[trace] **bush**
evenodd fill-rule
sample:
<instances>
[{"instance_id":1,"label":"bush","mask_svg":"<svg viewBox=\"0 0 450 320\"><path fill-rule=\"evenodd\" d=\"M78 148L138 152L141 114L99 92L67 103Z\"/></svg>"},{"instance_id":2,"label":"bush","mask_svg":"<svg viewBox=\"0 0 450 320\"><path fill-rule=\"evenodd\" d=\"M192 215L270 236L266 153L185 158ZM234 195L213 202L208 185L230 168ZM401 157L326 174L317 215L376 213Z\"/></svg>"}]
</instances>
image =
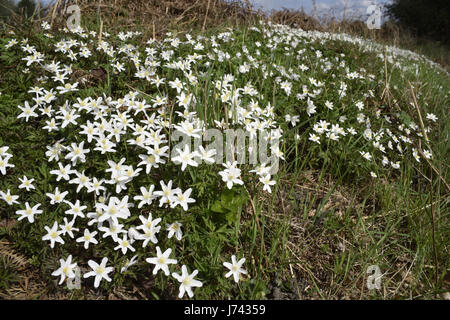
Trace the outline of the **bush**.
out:
<instances>
[{"instance_id":1,"label":"bush","mask_svg":"<svg viewBox=\"0 0 450 320\"><path fill-rule=\"evenodd\" d=\"M450 44L450 2L446 0L436 0L432 1L420 0L394 0L392 4L386 6L388 11L388 15L413 32L420 37L427 37Z\"/></svg>"}]
</instances>

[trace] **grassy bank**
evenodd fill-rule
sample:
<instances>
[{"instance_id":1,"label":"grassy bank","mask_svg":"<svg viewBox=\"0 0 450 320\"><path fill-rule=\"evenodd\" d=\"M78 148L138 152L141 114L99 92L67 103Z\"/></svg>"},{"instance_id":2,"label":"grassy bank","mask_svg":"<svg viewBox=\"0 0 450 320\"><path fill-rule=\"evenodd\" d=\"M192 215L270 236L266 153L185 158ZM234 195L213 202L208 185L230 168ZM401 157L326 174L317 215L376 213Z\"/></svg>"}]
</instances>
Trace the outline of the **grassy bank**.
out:
<instances>
[{"instance_id":1,"label":"grassy bank","mask_svg":"<svg viewBox=\"0 0 450 320\"><path fill-rule=\"evenodd\" d=\"M197 272L203 287L193 289L197 299L411 299L433 299L448 291L448 140L449 75L423 57L351 36L300 30L269 23L236 24L229 21L218 27L205 27L208 17L190 31L185 25L159 33L139 24L121 26L92 15L82 18L86 29L75 32L24 28L12 34L7 27L2 30L0 81L0 147L5 161L14 164L1 175L0 189L4 194L0 209L1 296L7 298L130 298L173 299L178 296L179 282L172 275L152 274L153 266L144 259L156 256L156 247L172 250L171 257L179 262L169 266L171 272L180 273L182 264ZM265 130L280 138L279 152L271 151L280 168L268 179L275 182L268 191L263 181L267 174L258 175L250 162L237 166L242 185L236 182L229 188L220 173L225 166L204 163L184 169L170 158L172 132L183 123L201 131L207 128L239 128L251 133ZM132 238L131 228L141 227L141 218L159 219L149 230L158 239L144 242L138 236L130 243L135 252L116 250L117 242L105 235L96 213L108 211L98 203L108 204L112 197L123 200L134 205L120 222ZM107 256L112 282L103 281L95 288L92 278L82 279L81 289L69 290L52 274L70 254L83 273L90 271L88 260L99 262ZM170 181L184 192L192 188L187 211L172 199L167 206L158 194L140 207L143 186L159 191ZM55 222L60 226L73 219L68 211L79 200L86 216L74 217L75 237L61 233L63 243L52 244L42 239ZM232 255L246 259L243 266L247 271L237 283L225 276ZM103 179L104 191L96 193L69 181L83 174L92 182ZM122 175L130 172L123 191L112 175L108 161L118 163L124 158ZM382 274L380 290L367 285L369 266L377 266ZM31 222L17 213L27 202L43 211ZM87 228L99 242L86 248L77 240ZM67 192L66 203L52 204L47 193L54 194L56 187ZM70 153L85 140L86 160L71 161ZM58 162L75 170L67 181L51 171L59 169ZM182 238L168 237L167 225L181 222ZM55 100L47 102L44 94L29 92L33 87L54 91ZM57 87L64 84L52 77L66 73L63 83L77 84L77 92ZM147 170L140 155L160 159L160 163ZM23 176L34 180L35 189L28 191L20 187ZM43 61L27 63L34 51L44 54ZM82 126L91 124L96 128L90 141ZM51 149L61 144L59 160L52 159ZM27 101L34 110L29 119L22 109ZM10 206L6 198L7 191L20 197ZM102 138L116 150L102 152ZM136 254L137 263L120 272ZM66 114L80 117L65 123ZM43 68L53 62L61 62L56 68ZM155 150L168 146L168 151L159 155ZM55 130L49 130L50 119L55 119ZM188 10L178 22L188 17Z\"/></svg>"}]
</instances>

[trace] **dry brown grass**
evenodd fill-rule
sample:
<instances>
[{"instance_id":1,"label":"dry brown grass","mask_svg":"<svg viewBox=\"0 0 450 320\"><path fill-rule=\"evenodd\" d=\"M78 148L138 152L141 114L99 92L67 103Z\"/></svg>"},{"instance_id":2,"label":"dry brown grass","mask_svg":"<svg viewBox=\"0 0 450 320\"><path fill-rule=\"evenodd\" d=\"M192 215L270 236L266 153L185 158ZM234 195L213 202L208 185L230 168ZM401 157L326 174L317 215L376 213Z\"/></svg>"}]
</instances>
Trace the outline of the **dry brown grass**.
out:
<instances>
[{"instance_id":1,"label":"dry brown grass","mask_svg":"<svg viewBox=\"0 0 450 320\"><path fill-rule=\"evenodd\" d=\"M253 23L263 14L253 11L248 1L235 0L226 2L222 0L175 0L171 1L149 0L145 1L137 0L115 0L111 1L99 0L77 0L83 19L101 19L104 29L109 32L122 31L127 28L133 29L140 26L147 31L149 36L162 37L166 32L175 30L204 29L211 27L219 28L224 25L232 25L248 23ZM71 5L73 1L59 0L48 10L46 19L50 18L53 26L59 27L64 26L67 17L65 13L67 6Z\"/></svg>"},{"instance_id":2,"label":"dry brown grass","mask_svg":"<svg viewBox=\"0 0 450 320\"><path fill-rule=\"evenodd\" d=\"M286 268L283 280L287 287L282 288L272 284L273 299L317 299L330 298L333 293L329 291L333 286L333 282L336 281L334 272L330 267L335 263L336 255L353 249L352 239L348 239L348 234L337 232L322 234L318 234L313 230L332 214L338 219L343 219L345 212L351 208L352 213L362 209L361 203L347 190L343 186L334 187L336 182L329 176L320 178L318 171L307 170L301 173L293 186L291 181L281 181L273 203L271 205L269 199L260 199L265 203L264 214L269 223L285 223L288 216L289 220L289 233L286 243L286 248L292 261ZM360 291L351 287L333 294L334 298L343 299L360 299ZM357 278L360 274L360 268L356 267L347 276L355 283L355 287L360 287L364 285L364 278ZM304 212L295 207L294 203L297 203L299 208L303 208L302 203L312 204L307 210L305 219ZM296 198L293 202L292 197Z\"/></svg>"}]
</instances>

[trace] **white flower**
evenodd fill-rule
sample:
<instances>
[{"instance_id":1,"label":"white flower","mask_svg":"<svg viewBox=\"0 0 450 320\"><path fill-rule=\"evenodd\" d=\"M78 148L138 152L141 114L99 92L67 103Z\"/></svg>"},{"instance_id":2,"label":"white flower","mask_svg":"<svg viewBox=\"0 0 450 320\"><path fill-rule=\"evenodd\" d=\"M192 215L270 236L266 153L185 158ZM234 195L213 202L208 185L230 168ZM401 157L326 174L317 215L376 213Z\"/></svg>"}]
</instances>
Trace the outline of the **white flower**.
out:
<instances>
[{"instance_id":1,"label":"white flower","mask_svg":"<svg viewBox=\"0 0 450 320\"><path fill-rule=\"evenodd\" d=\"M67 125L72 124L76 126L77 124L76 119L80 117L80 115L76 114L74 110L67 111L66 109L62 109L61 112L62 115L61 116L57 116L56 119L60 119L63 120L62 125L61 123L61 128L65 128Z\"/></svg>"},{"instance_id":2,"label":"white flower","mask_svg":"<svg viewBox=\"0 0 450 320\"><path fill-rule=\"evenodd\" d=\"M148 218L146 218L142 215L139 216L140 221L141 219L142 225L141 225L135 228L138 230L140 229L142 230L149 229L153 227L156 227L161 220L161 218L154 219L152 218L152 214L150 211Z\"/></svg>"},{"instance_id":3,"label":"white flower","mask_svg":"<svg viewBox=\"0 0 450 320\"><path fill-rule=\"evenodd\" d=\"M77 184L78 186L76 190L77 193L84 187L88 189L88 191L91 184L90 179L90 178L85 175L83 170L82 174L81 172L75 171L76 178L73 179L69 181L69 184Z\"/></svg>"},{"instance_id":4,"label":"white flower","mask_svg":"<svg viewBox=\"0 0 450 320\"><path fill-rule=\"evenodd\" d=\"M0 156L0 172L2 175L6 175L6 168L11 167L15 167L15 165L9 163L9 157L6 157L5 159Z\"/></svg>"},{"instance_id":5,"label":"white flower","mask_svg":"<svg viewBox=\"0 0 450 320\"><path fill-rule=\"evenodd\" d=\"M25 100L25 105L24 107L18 106L18 108L22 110L22 113L16 118L25 118L25 121L28 122L30 116L31 117L36 117L39 115L33 111L37 108L37 105L32 107L30 107L28 102L26 101Z\"/></svg>"},{"instance_id":6,"label":"white flower","mask_svg":"<svg viewBox=\"0 0 450 320\"><path fill-rule=\"evenodd\" d=\"M168 266L170 264L176 264L178 260L174 259L169 259L169 257L172 251L172 249L167 249L163 254L159 246L156 247L157 252L157 256L152 258L147 258L146 261L151 264L155 264L155 268L153 270L153 275L156 275L159 270L163 270L164 274L167 276L171 275L170 274Z\"/></svg>"},{"instance_id":7,"label":"white flower","mask_svg":"<svg viewBox=\"0 0 450 320\"><path fill-rule=\"evenodd\" d=\"M306 111L308 115L309 116L310 116L315 113L316 113L316 106L315 106L313 101L308 98L307 102L307 106Z\"/></svg>"},{"instance_id":8,"label":"white flower","mask_svg":"<svg viewBox=\"0 0 450 320\"><path fill-rule=\"evenodd\" d=\"M234 183L235 184L243 185L243 181L240 179L241 171L241 170L235 167L231 167L219 172L219 175L221 175L223 181L227 183L227 184L228 189L232 189Z\"/></svg>"},{"instance_id":9,"label":"white flower","mask_svg":"<svg viewBox=\"0 0 450 320\"><path fill-rule=\"evenodd\" d=\"M177 151L179 155L175 157L172 158L172 161L177 164L180 163L182 164L181 170L184 171L187 166L188 165L196 167L198 166L198 163L193 158L200 155L195 151L191 153L190 148L188 144L187 143L184 147L184 151L178 148L175 150Z\"/></svg>"},{"instance_id":10,"label":"white flower","mask_svg":"<svg viewBox=\"0 0 450 320\"><path fill-rule=\"evenodd\" d=\"M88 193L95 192L96 196L100 194L100 191L104 191L107 189L103 186L102 185L105 179L98 180L95 176L92 181L93 182L88 183L87 186L87 191Z\"/></svg>"},{"instance_id":11,"label":"white flower","mask_svg":"<svg viewBox=\"0 0 450 320\"><path fill-rule=\"evenodd\" d=\"M154 194L161 197L160 200L159 207L161 207L165 204L171 204L174 200L174 198L175 194L181 189L175 188L177 189L172 189L172 180L170 180L167 185L163 182L165 181L160 181L160 184L162 188L162 191L155 191Z\"/></svg>"},{"instance_id":12,"label":"white flower","mask_svg":"<svg viewBox=\"0 0 450 320\"><path fill-rule=\"evenodd\" d=\"M78 86L78 82L76 82L73 84L67 83L63 86L59 86L55 88L60 91L61 94L68 92L74 91L78 91L77 86Z\"/></svg>"},{"instance_id":13,"label":"white flower","mask_svg":"<svg viewBox=\"0 0 450 320\"><path fill-rule=\"evenodd\" d=\"M292 116L291 116L288 114L285 115L285 120L286 122L290 122L293 127L295 127L295 126L299 121L299 117L298 115Z\"/></svg>"},{"instance_id":14,"label":"white flower","mask_svg":"<svg viewBox=\"0 0 450 320\"><path fill-rule=\"evenodd\" d=\"M79 216L79 217L84 218L85 216L83 212L87 207L88 206L82 206L81 207L79 199L78 201L77 199L75 204L73 204L69 201L64 200L64 202L70 206L70 209L66 210L65 213L66 214L72 215L75 217L73 217L74 219Z\"/></svg>"},{"instance_id":15,"label":"white flower","mask_svg":"<svg viewBox=\"0 0 450 320\"><path fill-rule=\"evenodd\" d=\"M399 161L395 162L395 163L391 161L390 163L392 167L392 168L397 169L401 168L400 167L400 163Z\"/></svg>"},{"instance_id":16,"label":"white flower","mask_svg":"<svg viewBox=\"0 0 450 320\"><path fill-rule=\"evenodd\" d=\"M32 183L34 180L35 179L30 179L30 180L25 176L21 179L19 178L21 185L19 185L19 189L25 188L27 190L25 191L30 191L30 189L35 189L35 188Z\"/></svg>"},{"instance_id":17,"label":"white flower","mask_svg":"<svg viewBox=\"0 0 450 320\"><path fill-rule=\"evenodd\" d=\"M370 153L366 152L360 151L360 153L366 160L371 161L372 157Z\"/></svg>"},{"instance_id":18,"label":"white flower","mask_svg":"<svg viewBox=\"0 0 450 320\"><path fill-rule=\"evenodd\" d=\"M21 219L27 218L30 223L33 223L34 221L34 215L39 214L40 214L44 211L38 209L41 204L37 204L31 208L28 202L25 203L26 208L27 209L15 211L17 212L15 213L21 216L18 219L18 221L23 220Z\"/></svg>"},{"instance_id":19,"label":"white flower","mask_svg":"<svg viewBox=\"0 0 450 320\"><path fill-rule=\"evenodd\" d=\"M224 266L230 270L225 276L225 277L229 278L232 274L235 282L238 283L240 278L240 274L247 274L247 271L242 268L242 266L246 259L244 258L240 259L237 263L236 259L236 255L232 255L231 260L232 258L232 263L226 262L223 263Z\"/></svg>"},{"instance_id":20,"label":"white flower","mask_svg":"<svg viewBox=\"0 0 450 320\"><path fill-rule=\"evenodd\" d=\"M436 122L438 119L438 117L432 113L427 113L426 118L426 119L431 120L434 122Z\"/></svg>"},{"instance_id":21,"label":"white flower","mask_svg":"<svg viewBox=\"0 0 450 320\"><path fill-rule=\"evenodd\" d=\"M64 199L65 197L68 193L68 191L65 191L61 193L60 192L57 186L54 193L55 194L50 193L46 193L47 196L51 199L50 204L61 203Z\"/></svg>"},{"instance_id":22,"label":"white flower","mask_svg":"<svg viewBox=\"0 0 450 320\"><path fill-rule=\"evenodd\" d=\"M119 240L118 235L122 233L126 233L125 229L124 231L123 228L123 224L119 224L113 223L115 222L110 219L108 220L109 226L108 228L103 226L99 227L99 230L103 232L104 232L103 237L104 238L111 236L112 239L116 242L120 241Z\"/></svg>"},{"instance_id":23,"label":"white flower","mask_svg":"<svg viewBox=\"0 0 450 320\"><path fill-rule=\"evenodd\" d=\"M97 206L98 208L103 210L103 213L101 217L98 218L99 222L106 221L104 220L111 219L115 224L119 224L118 219L126 219L130 216L130 212L128 208L128 196L125 196L121 201L116 197L110 197L108 205L102 203L98 203Z\"/></svg>"},{"instance_id":24,"label":"white flower","mask_svg":"<svg viewBox=\"0 0 450 320\"><path fill-rule=\"evenodd\" d=\"M153 193L153 191L155 187L154 185L151 185L148 190L144 187L141 187L140 190L142 195L138 196L134 196L133 200L140 200L140 202L138 205L139 210L144 204L149 205L151 204L156 197Z\"/></svg>"},{"instance_id":25,"label":"white flower","mask_svg":"<svg viewBox=\"0 0 450 320\"><path fill-rule=\"evenodd\" d=\"M364 108L364 103L360 101L355 104L359 111L362 111Z\"/></svg>"},{"instance_id":26,"label":"white flower","mask_svg":"<svg viewBox=\"0 0 450 320\"><path fill-rule=\"evenodd\" d=\"M19 196L10 194L10 191L9 188L5 194L3 191L0 191L0 197L10 205L14 204L18 204L20 203L16 200L20 197Z\"/></svg>"},{"instance_id":27,"label":"white flower","mask_svg":"<svg viewBox=\"0 0 450 320\"><path fill-rule=\"evenodd\" d=\"M64 240L61 237L62 231L58 230L58 223L55 221L51 229L47 226L43 227L47 230L48 233L44 236L43 235L42 240L49 240L50 242L50 247L53 248L56 242L63 244L64 244Z\"/></svg>"},{"instance_id":28,"label":"white flower","mask_svg":"<svg viewBox=\"0 0 450 320\"><path fill-rule=\"evenodd\" d=\"M320 144L320 137L315 134L310 133L309 135L309 139L308 140L315 142L319 144Z\"/></svg>"},{"instance_id":29,"label":"white flower","mask_svg":"<svg viewBox=\"0 0 450 320\"><path fill-rule=\"evenodd\" d=\"M177 240L181 240L183 234L181 230L181 228L182 224L178 222L175 222L169 225L168 224L166 225L167 229L165 230L169 231L168 238L170 239L175 233Z\"/></svg>"},{"instance_id":30,"label":"white flower","mask_svg":"<svg viewBox=\"0 0 450 320\"><path fill-rule=\"evenodd\" d=\"M185 135L188 135L189 137L200 138L200 136L199 134L202 130L198 128L195 128L193 123L192 123L187 120L185 121L180 123L180 125L174 125L175 128Z\"/></svg>"},{"instance_id":31,"label":"white flower","mask_svg":"<svg viewBox=\"0 0 450 320\"><path fill-rule=\"evenodd\" d=\"M264 163L258 166L254 169L249 171L251 173L255 173L261 177L265 176L265 175L269 174L270 170L270 167L266 167L267 163Z\"/></svg>"},{"instance_id":32,"label":"white flower","mask_svg":"<svg viewBox=\"0 0 450 320\"><path fill-rule=\"evenodd\" d=\"M78 228L74 228L73 226L75 222L75 217L69 222L65 216L64 221L64 225L60 225L60 229L62 233L62 235L65 235L67 233L72 239L74 236L73 232L75 231L79 231L79 229Z\"/></svg>"},{"instance_id":33,"label":"white flower","mask_svg":"<svg viewBox=\"0 0 450 320\"><path fill-rule=\"evenodd\" d=\"M197 201L194 199L189 197L192 191L192 188L188 188L183 194L181 191L176 194L174 198L172 205L171 203L171 208L173 208L179 205L186 211L188 210L188 203L194 203Z\"/></svg>"},{"instance_id":34,"label":"white flower","mask_svg":"<svg viewBox=\"0 0 450 320\"><path fill-rule=\"evenodd\" d=\"M189 275L189 274L185 265L183 265L182 268L182 274L172 273L172 276L178 280L181 284L179 288L180 291L178 297L182 298L184 295L186 291L191 299L194 295L191 288L194 287L201 287L203 283L199 281L194 279L198 272L198 270L194 270L192 274Z\"/></svg>"},{"instance_id":35,"label":"white flower","mask_svg":"<svg viewBox=\"0 0 450 320\"><path fill-rule=\"evenodd\" d=\"M10 148L8 146L4 146L0 148L0 157L5 157L3 158L8 159L12 157L12 154L11 154L6 151Z\"/></svg>"},{"instance_id":36,"label":"white flower","mask_svg":"<svg viewBox=\"0 0 450 320\"><path fill-rule=\"evenodd\" d=\"M276 182L272 180L270 180L271 178L270 174L268 174L263 177L261 177L260 176L259 181L263 183L264 187L263 186L263 190L268 192L271 193L271 188L269 187L276 184Z\"/></svg>"},{"instance_id":37,"label":"white flower","mask_svg":"<svg viewBox=\"0 0 450 320\"><path fill-rule=\"evenodd\" d=\"M83 236L76 239L76 242L84 242L84 248L87 249L88 249L90 243L96 244L99 242L94 238L97 233L97 231L92 232L92 233L87 229L84 230L84 234Z\"/></svg>"},{"instance_id":38,"label":"white flower","mask_svg":"<svg viewBox=\"0 0 450 320\"><path fill-rule=\"evenodd\" d=\"M57 270L52 273L52 276L61 276L59 283L60 286L64 281L67 278L71 279L75 278L75 274L74 269L76 268L77 264L78 263L71 263L72 261L72 255L69 255L67 259L68 260L60 259L60 266Z\"/></svg>"},{"instance_id":39,"label":"white flower","mask_svg":"<svg viewBox=\"0 0 450 320\"><path fill-rule=\"evenodd\" d=\"M132 260L127 260L125 265L122 267L120 272L122 273L128 270L129 267L136 264L137 262L137 257L139 256L135 255L130 259Z\"/></svg>"},{"instance_id":40,"label":"white flower","mask_svg":"<svg viewBox=\"0 0 450 320\"><path fill-rule=\"evenodd\" d=\"M86 158L85 153L89 153L89 149L83 149L84 144L83 140L77 147L76 143L72 143L70 147L67 148L69 152L65 157L65 159L69 159L72 161L72 165L75 165L79 159L82 163L86 162Z\"/></svg>"},{"instance_id":41,"label":"white flower","mask_svg":"<svg viewBox=\"0 0 450 320\"><path fill-rule=\"evenodd\" d=\"M133 241L132 239L128 240L128 238L127 234L124 234L122 239L117 241L119 244L113 249L116 250L121 249L122 253L125 254L126 254L127 250L134 252L136 250L131 245Z\"/></svg>"},{"instance_id":42,"label":"white flower","mask_svg":"<svg viewBox=\"0 0 450 320\"><path fill-rule=\"evenodd\" d=\"M69 181L70 179L70 174L76 173L75 172L75 171L71 169L71 165L69 164L68 164L65 166L62 165L62 163L58 162L59 170L52 170L51 169L50 174L57 175L56 181L60 181L62 179Z\"/></svg>"},{"instance_id":43,"label":"white flower","mask_svg":"<svg viewBox=\"0 0 450 320\"><path fill-rule=\"evenodd\" d=\"M176 89L178 94L180 94L181 90L183 89L183 85L181 81L177 77L174 81L170 81L169 83L170 87Z\"/></svg>"},{"instance_id":44,"label":"white flower","mask_svg":"<svg viewBox=\"0 0 450 320\"><path fill-rule=\"evenodd\" d=\"M165 163L165 161L160 159L160 157L154 154L144 155L142 154L138 157L142 160L137 166L145 165L146 167L146 174L149 174L152 168L157 168L159 167L158 163Z\"/></svg>"},{"instance_id":45,"label":"white flower","mask_svg":"<svg viewBox=\"0 0 450 320\"><path fill-rule=\"evenodd\" d=\"M144 240L142 247L146 247L150 241L155 244L158 243L158 239L156 238L156 234L160 231L161 227L162 226L156 226L157 223L159 223L160 218L153 220L158 222L154 223L152 223L150 227L146 227L140 226L137 228L142 227L143 234L139 234L135 237L140 240Z\"/></svg>"},{"instance_id":46,"label":"white flower","mask_svg":"<svg viewBox=\"0 0 450 320\"><path fill-rule=\"evenodd\" d=\"M215 149L211 149L207 151L201 146L199 146L199 150L197 152L200 156L202 160L209 164L211 164L215 162L215 159L212 157L216 155L216 151Z\"/></svg>"},{"instance_id":47,"label":"white flower","mask_svg":"<svg viewBox=\"0 0 450 320\"><path fill-rule=\"evenodd\" d=\"M94 287L98 288L99 285L101 280L104 279L110 282L113 280L107 275L115 269L112 267L106 267L107 261L108 263L108 258L104 257L102 260L100 265L95 262L96 261L90 260L89 259L88 264L92 269L93 271L87 273L82 277L87 278L93 276L95 276Z\"/></svg>"}]
</instances>

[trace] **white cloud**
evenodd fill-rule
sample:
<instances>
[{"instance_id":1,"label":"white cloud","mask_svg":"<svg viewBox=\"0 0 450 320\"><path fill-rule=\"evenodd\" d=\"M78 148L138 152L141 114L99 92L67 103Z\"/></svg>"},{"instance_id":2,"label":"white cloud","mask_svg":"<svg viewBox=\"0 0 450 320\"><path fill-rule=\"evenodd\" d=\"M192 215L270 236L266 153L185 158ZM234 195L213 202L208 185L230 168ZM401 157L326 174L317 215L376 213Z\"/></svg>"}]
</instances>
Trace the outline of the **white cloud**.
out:
<instances>
[{"instance_id":1,"label":"white cloud","mask_svg":"<svg viewBox=\"0 0 450 320\"><path fill-rule=\"evenodd\" d=\"M319 3L318 5L317 3L317 8L319 11L326 10L330 10L331 8L332 7L328 4L324 3Z\"/></svg>"}]
</instances>

